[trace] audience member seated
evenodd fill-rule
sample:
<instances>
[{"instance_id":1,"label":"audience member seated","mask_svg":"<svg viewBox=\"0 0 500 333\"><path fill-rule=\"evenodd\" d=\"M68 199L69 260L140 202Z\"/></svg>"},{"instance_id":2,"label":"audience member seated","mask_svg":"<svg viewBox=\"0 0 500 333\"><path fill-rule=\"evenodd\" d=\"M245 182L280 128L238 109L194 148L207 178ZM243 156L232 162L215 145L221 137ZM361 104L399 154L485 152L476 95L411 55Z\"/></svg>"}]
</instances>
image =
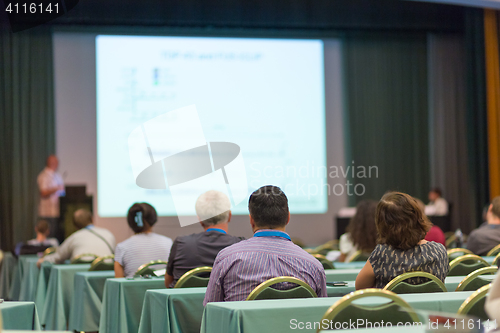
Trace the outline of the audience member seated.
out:
<instances>
[{"instance_id":1,"label":"audience member seated","mask_svg":"<svg viewBox=\"0 0 500 333\"><path fill-rule=\"evenodd\" d=\"M418 270L430 273L434 275L444 282L449 266L447 253L444 245L434 242L428 242L424 238L432 225L422 212L414 198L406 194L397 192L389 192L384 195L378 204L375 219L379 237L377 246L356 278L356 289L373 288L382 288L394 278L404 273ZM416 278L407 280L410 284L418 284L425 281Z\"/></svg>"},{"instance_id":2,"label":"audience member seated","mask_svg":"<svg viewBox=\"0 0 500 333\"><path fill-rule=\"evenodd\" d=\"M319 297L326 297L326 277L322 264L314 257L293 243L290 237L285 231L286 226L289 222L290 217L287 198L280 188L273 186L264 186L253 192L249 199L250 224L255 235L250 239L239 242L220 251L215 260L204 300L204 306L209 302L228 301L242 301L246 299L253 289L263 282L278 276L291 276L302 280L311 286ZM284 283L274 286L278 289L286 290L297 286L293 284Z\"/></svg>"},{"instance_id":3,"label":"audience member seated","mask_svg":"<svg viewBox=\"0 0 500 333\"><path fill-rule=\"evenodd\" d=\"M215 259L220 250L244 239L245 238L228 235L228 224L231 219L231 204L229 199L224 193L213 190L200 195L195 204L196 213L204 232L193 234L186 236L177 237L173 244L168 261L167 270L165 277L165 287L172 288L180 277L189 270L199 267L206 266L212 267Z\"/></svg>"},{"instance_id":4,"label":"audience member seated","mask_svg":"<svg viewBox=\"0 0 500 333\"><path fill-rule=\"evenodd\" d=\"M55 238L48 238L48 237L50 233L50 228L49 223L45 220L41 220L35 225L36 238L34 239L26 241L28 245L37 246L43 246L58 247L59 243L57 239Z\"/></svg>"},{"instance_id":5,"label":"audience member seated","mask_svg":"<svg viewBox=\"0 0 500 333\"><path fill-rule=\"evenodd\" d=\"M440 227L436 225L432 225L431 229L428 231L425 237L425 240L429 241L433 241L437 243L444 244L442 245L446 246L446 238L444 234L444 233ZM425 215L425 206L423 202L419 199L415 198L423 214Z\"/></svg>"},{"instance_id":6,"label":"audience member seated","mask_svg":"<svg viewBox=\"0 0 500 333\"><path fill-rule=\"evenodd\" d=\"M486 223L482 224L479 228L472 231L469 236L467 242L467 248L476 254L482 256L486 255L491 249L500 244L500 196L493 199L486 215Z\"/></svg>"},{"instance_id":7,"label":"audience member seated","mask_svg":"<svg viewBox=\"0 0 500 333\"><path fill-rule=\"evenodd\" d=\"M495 278L490 289L489 294L487 297L485 305L485 309L488 315L491 320L496 321L497 325L500 323L500 274L497 273Z\"/></svg>"},{"instance_id":8,"label":"audience member seated","mask_svg":"<svg viewBox=\"0 0 500 333\"><path fill-rule=\"evenodd\" d=\"M63 263L69 259L73 259L82 254L90 253L99 256L105 256L113 254L114 248L116 243L115 238L111 232L106 229L97 227L93 225L93 218L91 212L85 209L78 209L73 216L73 224L78 230L68 237L57 249L55 253L45 256L38 261L38 265L40 266L41 262L46 261L59 264Z\"/></svg>"},{"instance_id":9,"label":"audience member seated","mask_svg":"<svg viewBox=\"0 0 500 333\"><path fill-rule=\"evenodd\" d=\"M142 265L157 260L167 261L173 243L171 239L165 236L154 233L152 229L157 220L157 213L154 207L146 203L135 203L130 208L128 212L127 219L128 224L135 234L126 240L120 243L116 246L115 261L115 277L133 277L138 268Z\"/></svg>"},{"instance_id":10,"label":"audience member seated","mask_svg":"<svg viewBox=\"0 0 500 333\"><path fill-rule=\"evenodd\" d=\"M442 197L442 191L438 188L434 188L429 192L428 197L430 202L425 208L424 213L429 216L443 216L448 214L448 210L449 206L447 201Z\"/></svg>"},{"instance_id":11,"label":"audience member seated","mask_svg":"<svg viewBox=\"0 0 500 333\"><path fill-rule=\"evenodd\" d=\"M375 220L375 214L377 203L371 200L364 200L359 203L356 208L356 214L351 219L346 229L346 233L341 236L339 242L339 247L341 254L338 261L343 262L357 251L360 250L368 254L372 252L376 245L377 235Z\"/></svg>"}]
</instances>

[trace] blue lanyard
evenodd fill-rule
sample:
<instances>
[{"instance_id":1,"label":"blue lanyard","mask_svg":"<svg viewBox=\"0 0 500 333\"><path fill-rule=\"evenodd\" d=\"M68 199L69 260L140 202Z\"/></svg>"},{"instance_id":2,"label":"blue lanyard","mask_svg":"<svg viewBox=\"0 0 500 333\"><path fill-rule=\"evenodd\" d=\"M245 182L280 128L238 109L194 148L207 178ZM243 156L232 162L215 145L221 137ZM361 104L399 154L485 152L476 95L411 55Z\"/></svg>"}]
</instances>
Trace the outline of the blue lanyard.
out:
<instances>
[{"instance_id":1,"label":"blue lanyard","mask_svg":"<svg viewBox=\"0 0 500 333\"><path fill-rule=\"evenodd\" d=\"M211 231L215 231L225 234L226 234L228 233L224 230L217 228L209 228L205 231L207 232Z\"/></svg>"},{"instance_id":2,"label":"blue lanyard","mask_svg":"<svg viewBox=\"0 0 500 333\"><path fill-rule=\"evenodd\" d=\"M291 241L291 239L289 235L284 232L280 231L257 231L254 235L254 237L279 237L284 238Z\"/></svg>"}]
</instances>

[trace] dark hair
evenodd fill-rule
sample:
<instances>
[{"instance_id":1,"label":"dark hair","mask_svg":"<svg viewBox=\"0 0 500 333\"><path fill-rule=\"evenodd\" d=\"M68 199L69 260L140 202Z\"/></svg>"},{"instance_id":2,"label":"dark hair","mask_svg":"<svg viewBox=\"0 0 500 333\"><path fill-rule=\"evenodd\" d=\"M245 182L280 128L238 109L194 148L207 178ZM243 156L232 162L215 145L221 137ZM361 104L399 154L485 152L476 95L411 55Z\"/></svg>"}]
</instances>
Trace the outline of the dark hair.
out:
<instances>
[{"instance_id":1,"label":"dark hair","mask_svg":"<svg viewBox=\"0 0 500 333\"><path fill-rule=\"evenodd\" d=\"M431 189L431 192L433 192L437 194L441 197L442 196L442 192L440 188L436 187L435 187Z\"/></svg>"},{"instance_id":2,"label":"dark hair","mask_svg":"<svg viewBox=\"0 0 500 333\"><path fill-rule=\"evenodd\" d=\"M152 226L156 223L157 219L157 213L154 207L147 203L134 203L129 209L127 217L127 221L130 227L135 233L139 233L143 231L146 223L150 226Z\"/></svg>"},{"instance_id":3,"label":"dark hair","mask_svg":"<svg viewBox=\"0 0 500 333\"><path fill-rule=\"evenodd\" d=\"M388 192L382 197L377 206L375 219L378 233L378 242L382 244L387 244L399 249L406 250L415 247L426 235L432 225L419 206L416 200L408 194L397 192Z\"/></svg>"},{"instance_id":4,"label":"dark hair","mask_svg":"<svg viewBox=\"0 0 500 333\"><path fill-rule=\"evenodd\" d=\"M372 200L363 200L356 206L356 214L351 219L346 229L349 234L353 244L360 250L363 252L369 253L373 251L377 243L377 231L375 221L375 215L377 206L377 202Z\"/></svg>"},{"instance_id":5,"label":"dark hair","mask_svg":"<svg viewBox=\"0 0 500 333\"><path fill-rule=\"evenodd\" d=\"M252 193L250 197L248 206L250 214L254 221L256 226L261 228L266 227L272 229L278 227L282 227L286 225L288 221L289 214L288 201L286 196L280 188L272 185L268 185L260 188Z\"/></svg>"},{"instance_id":6,"label":"dark hair","mask_svg":"<svg viewBox=\"0 0 500 333\"><path fill-rule=\"evenodd\" d=\"M493 199L491 203L492 207L492 214L496 216L498 218L500 218L500 196L498 196L494 198Z\"/></svg>"},{"instance_id":7,"label":"dark hair","mask_svg":"<svg viewBox=\"0 0 500 333\"><path fill-rule=\"evenodd\" d=\"M47 221L42 219L38 221L35 227L36 232L43 234L46 234L49 230L49 225Z\"/></svg>"}]
</instances>

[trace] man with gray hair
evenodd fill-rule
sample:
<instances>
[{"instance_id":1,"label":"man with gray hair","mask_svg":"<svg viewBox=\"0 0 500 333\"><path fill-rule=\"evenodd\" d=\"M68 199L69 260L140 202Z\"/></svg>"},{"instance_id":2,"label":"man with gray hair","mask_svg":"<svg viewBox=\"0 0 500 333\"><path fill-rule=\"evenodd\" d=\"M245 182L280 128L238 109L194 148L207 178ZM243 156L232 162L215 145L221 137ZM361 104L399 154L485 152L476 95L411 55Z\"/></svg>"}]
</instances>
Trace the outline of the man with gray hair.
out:
<instances>
[{"instance_id":1,"label":"man with gray hair","mask_svg":"<svg viewBox=\"0 0 500 333\"><path fill-rule=\"evenodd\" d=\"M168 261L167 270L165 276L165 287L172 288L180 277L185 273L192 269L203 266L212 266L219 251L226 247L236 243L245 238L232 236L228 234L228 224L231 219L231 206L229 198L222 192L212 190L204 193L199 196L195 205L196 213L204 232L183 236L177 237L173 243Z\"/></svg>"}]
</instances>

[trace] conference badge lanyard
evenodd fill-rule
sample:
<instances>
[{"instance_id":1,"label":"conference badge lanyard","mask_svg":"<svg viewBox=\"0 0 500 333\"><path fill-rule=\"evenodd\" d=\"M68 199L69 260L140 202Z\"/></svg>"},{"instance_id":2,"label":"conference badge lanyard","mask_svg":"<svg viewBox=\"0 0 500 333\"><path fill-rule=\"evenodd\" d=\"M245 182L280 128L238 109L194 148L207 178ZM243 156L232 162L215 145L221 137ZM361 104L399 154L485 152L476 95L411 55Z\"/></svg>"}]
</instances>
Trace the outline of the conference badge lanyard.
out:
<instances>
[{"instance_id":1,"label":"conference badge lanyard","mask_svg":"<svg viewBox=\"0 0 500 333\"><path fill-rule=\"evenodd\" d=\"M291 239L289 235L284 232L280 231L271 230L267 231L268 230L264 231L257 231L254 235L254 237L279 237L284 238L291 241Z\"/></svg>"}]
</instances>

